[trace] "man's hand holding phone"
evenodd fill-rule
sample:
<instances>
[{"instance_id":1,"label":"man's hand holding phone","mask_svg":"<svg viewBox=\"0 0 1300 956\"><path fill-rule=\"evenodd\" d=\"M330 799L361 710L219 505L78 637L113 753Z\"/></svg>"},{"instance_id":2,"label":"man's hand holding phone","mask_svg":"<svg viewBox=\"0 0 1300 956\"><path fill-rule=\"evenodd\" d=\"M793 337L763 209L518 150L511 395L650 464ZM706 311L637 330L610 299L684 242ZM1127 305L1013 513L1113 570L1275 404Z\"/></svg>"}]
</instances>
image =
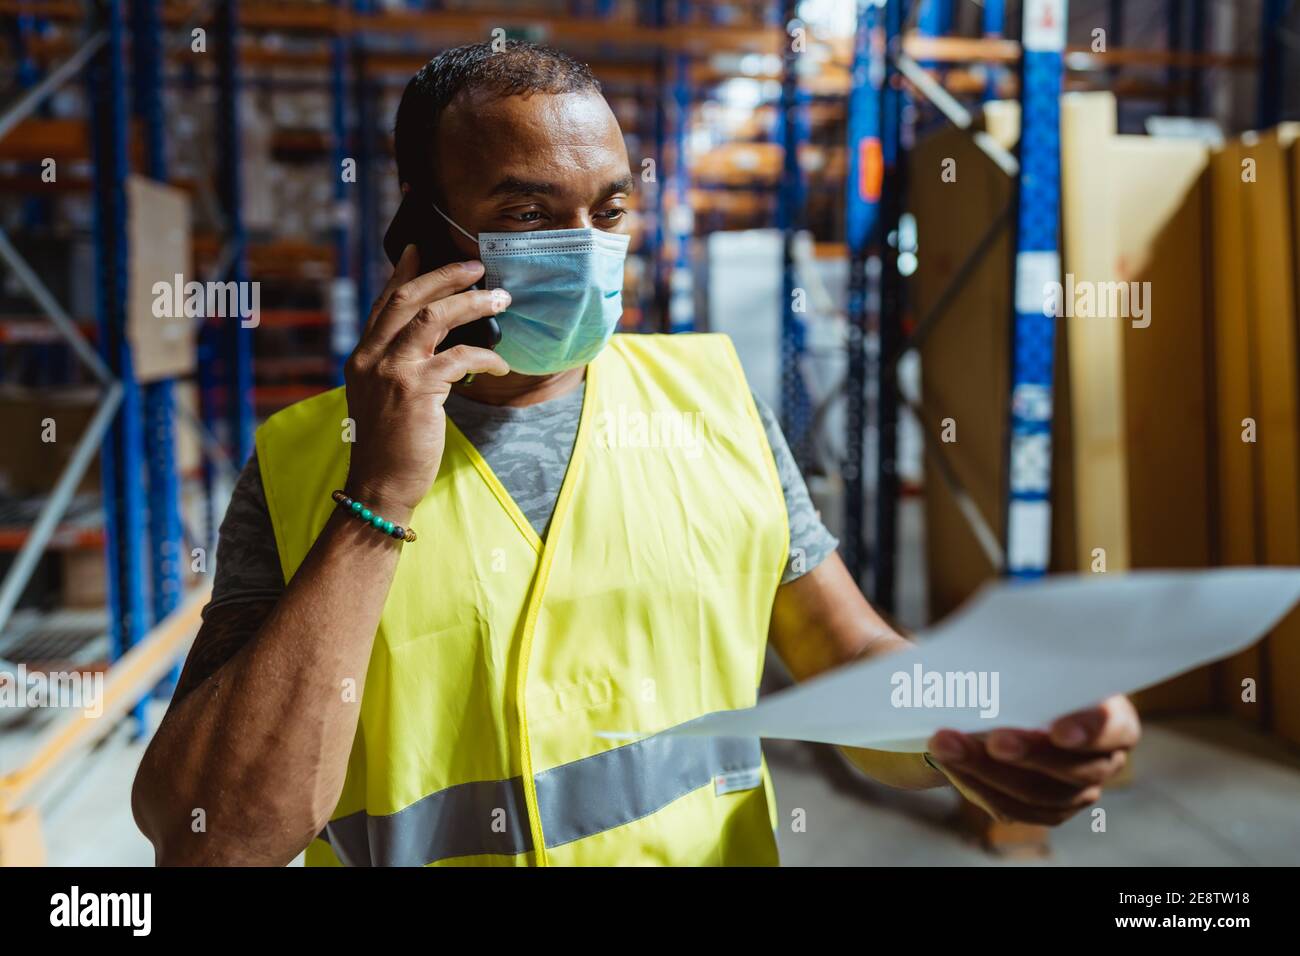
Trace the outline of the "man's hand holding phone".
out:
<instances>
[{"instance_id":1,"label":"man's hand holding phone","mask_svg":"<svg viewBox=\"0 0 1300 956\"><path fill-rule=\"evenodd\" d=\"M434 353L451 330L508 308L511 300L507 291L466 289L481 278L485 269L479 261L453 263L420 275L417 247L408 244L397 264L393 276L371 309L366 329L344 368L349 415L355 423L346 493L403 525L435 480L444 450L446 426L444 404L453 384L471 374L505 375L511 369L493 350L462 344Z\"/></svg>"}]
</instances>

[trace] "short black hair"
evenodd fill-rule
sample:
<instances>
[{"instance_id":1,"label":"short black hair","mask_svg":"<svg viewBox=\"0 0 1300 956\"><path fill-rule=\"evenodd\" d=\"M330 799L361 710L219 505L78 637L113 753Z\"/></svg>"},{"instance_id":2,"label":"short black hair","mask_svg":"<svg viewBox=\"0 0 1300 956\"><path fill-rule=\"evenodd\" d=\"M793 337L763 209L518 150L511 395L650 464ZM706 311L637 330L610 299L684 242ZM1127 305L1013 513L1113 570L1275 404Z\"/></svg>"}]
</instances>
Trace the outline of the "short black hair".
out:
<instances>
[{"instance_id":1,"label":"short black hair","mask_svg":"<svg viewBox=\"0 0 1300 956\"><path fill-rule=\"evenodd\" d=\"M442 112L464 90L485 91L503 97L537 92L550 94L587 91L600 92L601 86L588 66L561 52L524 41L510 40L476 43L447 50L426 63L407 84L397 111L394 134L396 164L400 181L435 194L433 178L435 137Z\"/></svg>"}]
</instances>

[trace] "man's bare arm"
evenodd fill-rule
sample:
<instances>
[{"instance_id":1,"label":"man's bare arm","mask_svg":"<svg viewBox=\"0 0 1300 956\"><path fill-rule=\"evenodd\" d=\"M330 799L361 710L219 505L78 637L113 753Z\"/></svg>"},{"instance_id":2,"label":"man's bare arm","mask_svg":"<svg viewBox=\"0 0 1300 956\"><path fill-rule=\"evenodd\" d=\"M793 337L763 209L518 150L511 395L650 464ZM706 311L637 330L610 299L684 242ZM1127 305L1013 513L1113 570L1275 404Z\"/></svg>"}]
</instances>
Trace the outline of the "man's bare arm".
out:
<instances>
[{"instance_id":1,"label":"man's bare arm","mask_svg":"<svg viewBox=\"0 0 1300 956\"><path fill-rule=\"evenodd\" d=\"M341 790L357 722L370 651L401 546L341 514L335 514L279 601L220 606L210 613L187 660L173 703L145 754L132 792L136 821L155 846L158 864L282 865L294 859L327 822ZM345 681L355 681L355 693L344 694Z\"/></svg>"},{"instance_id":2,"label":"man's bare arm","mask_svg":"<svg viewBox=\"0 0 1300 956\"><path fill-rule=\"evenodd\" d=\"M174 709L182 699L215 674L245 646L252 642L261 626L274 608L277 598L232 604L205 611L205 619L189 651L171 700L169 710Z\"/></svg>"},{"instance_id":3,"label":"man's bare arm","mask_svg":"<svg viewBox=\"0 0 1300 956\"><path fill-rule=\"evenodd\" d=\"M836 552L810 572L778 588L771 620L770 641L796 680L804 680L857 659L888 653L906 647L908 643L869 605ZM844 755L867 774L888 785L908 789L924 789L947 784L943 775L926 764L920 755L842 747Z\"/></svg>"},{"instance_id":4,"label":"man's bare arm","mask_svg":"<svg viewBox=\"0 0 1300 956\"><path fill-rule=\"evenodd\" d=\"M336 510L277 602L258 611L214 610L188 666L180 694L144 756L132 795L137 823L154 844L159 863L286 864L326 825L344 783L372 646L403 545ZM357 424L345 491L384 517L404 526L437 477L445 442L445 401L453 384L474 373L508 374L508 365L493 351L462 345L435 352L449 330L507 307L511 298L502 290L457 291L473 284L485 271L481 262L456 263L421 275L416 247L408 246L383 293L373 306L364 333L345 368L347 410Z\"/></svg>"}]
</instances>

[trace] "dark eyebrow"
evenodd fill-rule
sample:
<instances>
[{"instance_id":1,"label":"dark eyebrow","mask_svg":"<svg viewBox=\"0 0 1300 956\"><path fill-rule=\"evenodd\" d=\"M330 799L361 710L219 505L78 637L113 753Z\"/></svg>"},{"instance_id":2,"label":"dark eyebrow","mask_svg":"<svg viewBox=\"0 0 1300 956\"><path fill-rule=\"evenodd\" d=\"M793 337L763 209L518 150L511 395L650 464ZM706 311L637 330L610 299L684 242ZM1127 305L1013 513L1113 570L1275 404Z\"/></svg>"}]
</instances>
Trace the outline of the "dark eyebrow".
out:
<instances>
[{"instance_id":1,"label":"dark eyebrow","mask_svg":"<svg viewBox=\"0 0 1300 956\"><path fill-rule=\"evenodd\" d=\"M558 192L557 187L551 183L521 180L515 177L506 177L498 182L489 193L489 196L510 196L553 195ZM635 178L628 176L608 183L602 195L607 196L621 192L631 192L635 186Z\"/></svg>"},{"instance_id":2,"label":"dark eyebrow","mask_svg":"<svg viewBox=\"0 0 1300 956\"><path fill-rule=\"evenodd\" d=\"M552 183L524 181L514 177L506 177L497 183L490 192L488 196L511 195L551 195L558 191Z\"/></svg>"}]
</instances>

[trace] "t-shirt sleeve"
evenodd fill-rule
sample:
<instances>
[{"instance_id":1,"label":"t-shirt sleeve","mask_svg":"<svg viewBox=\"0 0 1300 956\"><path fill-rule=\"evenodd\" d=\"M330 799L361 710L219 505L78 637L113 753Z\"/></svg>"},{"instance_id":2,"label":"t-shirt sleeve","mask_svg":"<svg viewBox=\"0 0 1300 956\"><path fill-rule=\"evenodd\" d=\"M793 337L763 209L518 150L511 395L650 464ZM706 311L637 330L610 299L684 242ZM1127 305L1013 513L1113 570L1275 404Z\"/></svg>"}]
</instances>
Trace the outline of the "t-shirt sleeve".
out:
<instances>
[{"instance_id":1,"label":"t-shirt sleeve","mask_svg":"<svg viewBox=\"0 0 1300 956\"><path fill-rule=\"evenodd\" d=\"M788 583L813 570L838 547L838 541L823 524L813 504L805 482L774 413L758 396L754 395L754 400L774 457L784 496L790 532L789 557L781 583Z\"/></svg>"},{"instance_id":2,"label":"t-shirt sleeve","mask_svg":"<svg viewBox=\"0 0 1300 956\"><path fill-rule=\"evenodd\" d=\"M214 607L241 602L278 599L285 587L274 534L255 452L239 475L219 531L214 583L212 596L204 611L204 616Z\"/></svg>"}]
</instances>

